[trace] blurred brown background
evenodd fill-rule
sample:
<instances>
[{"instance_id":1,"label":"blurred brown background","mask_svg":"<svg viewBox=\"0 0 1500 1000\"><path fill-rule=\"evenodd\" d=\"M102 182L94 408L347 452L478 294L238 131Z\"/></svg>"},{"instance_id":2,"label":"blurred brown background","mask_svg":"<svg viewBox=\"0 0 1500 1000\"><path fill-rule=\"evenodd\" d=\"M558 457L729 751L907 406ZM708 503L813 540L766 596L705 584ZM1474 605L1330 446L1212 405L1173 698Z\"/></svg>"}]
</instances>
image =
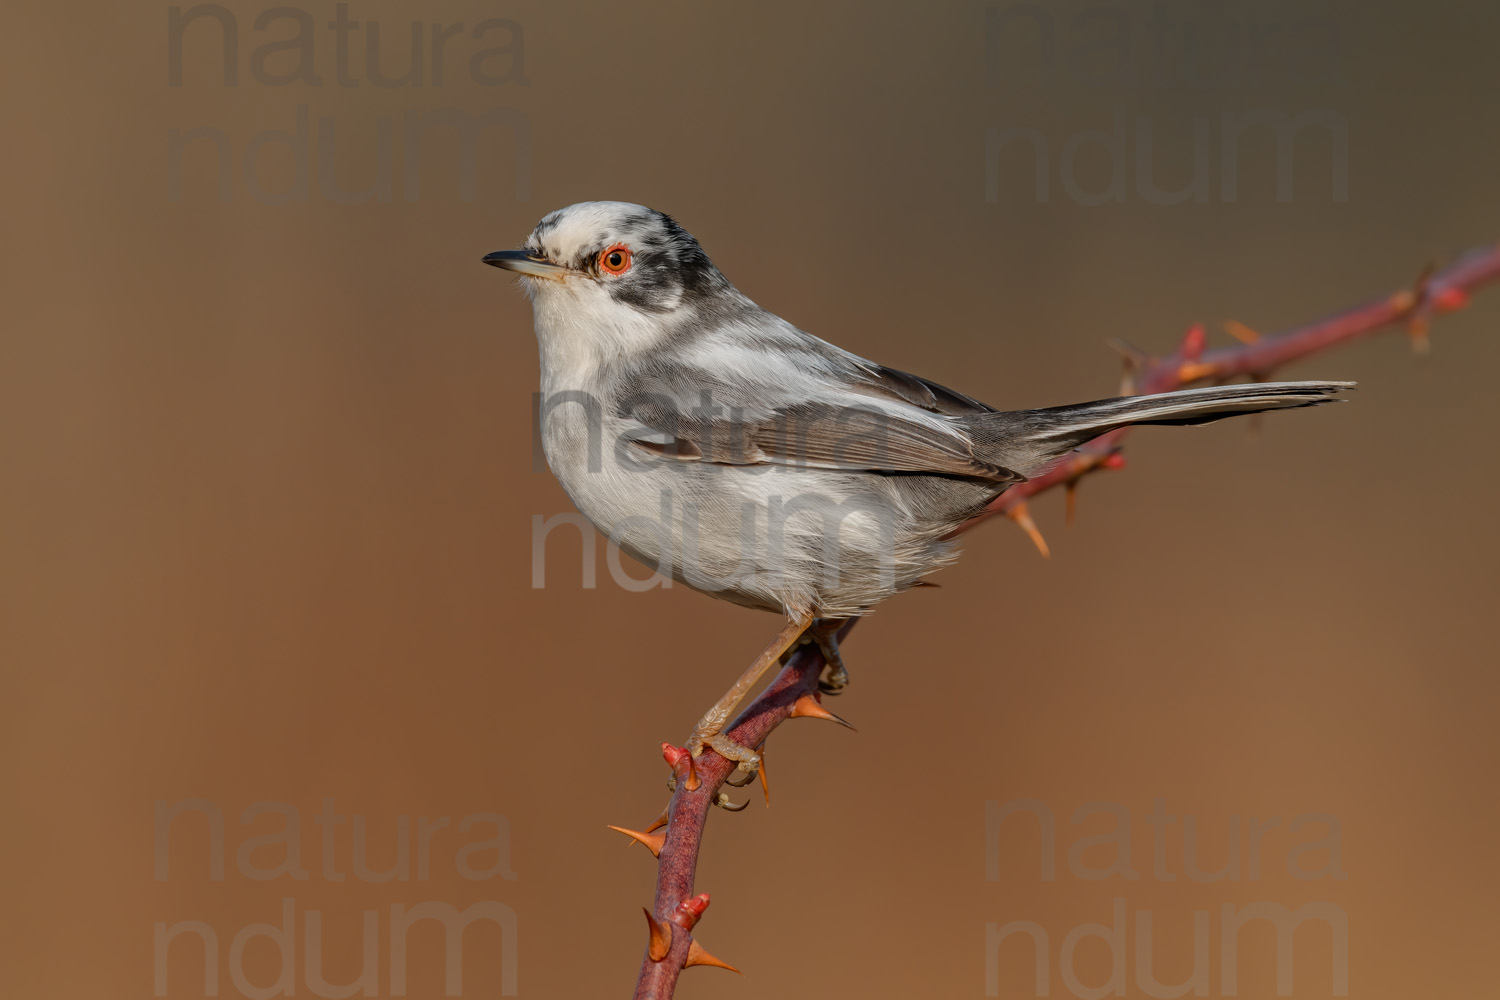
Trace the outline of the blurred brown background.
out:
<instances>
[{"instance_id":1,"label":"blurred brown background","mask_svg":"<svg viewBox=\"0 0 1500 1000\"><path fill-rule=\"evenodd\" d=\"M239 76L226 87L219 25L206 15L187 27L174 87L167 5L43 5L10 12L0 394L4 784L3 992L28 997L133 997L203 995L201 943L188 932L157 957L153 927L200 920L219 943L218 996L247 996L276 979L280 956L263 937L230 961L235 935L294 906L296 995L308 996L306 924L322 914L321 974L338 984L358 977L363 913L376 923L376 995L390 996L390 906L499 902L515 914L515 960L502 962L501 930L481 920L464 937L464 996L568 997L625 995L639 965L653 866L603 825L648 823L666 799L659 741L678 740L772 632L773 619L678 589L630 594L609 580L582 588L576 532L553 534L545 589L531 587L531 518L572 509L529 452L536 359L528 303L481 255L517 244L545 211L583 199L633 199L674 213L740 287L768 308L855 351L1015 408L1110 395L1118 383L1107 336L1166 352L1194 319L1275 330L1408 285L1423 266L1500 236L1494 51L1500 8L1480 3L1163 4L1164 28L1145 3L996 6L987 39L985 5L352 3L347 82L338 81L334 3L306 3L316 83L257 80L254 52L299 30L289 15L255 29L264 6L232 2ZM1225 995L1221 907L1266 903L1344 915L1345 934L1313 919L1295 933L1295 997L1337 996L1342 941L1351 997L1474 996L1493 980L1496 697L1494 462L1500 290L1435 326L1433 355L1416 359L1395 331L1283 373L1361 381L1352 405L1188 432L1145 430L1130 440L1128 470L1084 483L1077 525L1063 529L1060 496L1036 504L1052 560L1003 522L979 532L941 586L886 605L847 645L855 685L836 705L861 731L792 723L771 744L774 807L712 818L698 883L715 898L699 937L747 975L690 970L682 997L1040 996L1025 938L1007 939L986 982L986 925L1030 920L1047 933L1051 996L1087 995L1111 974L1103 940L1078 943L1071 986L1061 952L1070 930L1125 914L1124 995L1143 996L1136 914L1150 911L1154 975L1173 984L1192 973L1195 912L1206 913L1207 995ZM460 142L438 128L421 141L421 188L407 195L403 115L511 109L468 154L477 182L465 201ZM1279 200L1272 133L1250 129L1224 169L1221 118L1260 108L1322 116L1295 140L1290 198ZM190 813L171 826L166 877L156 873L155 803L204 798L225 817L224 880L210 879L207 822ZM1056 878L1043 878L1035 822L1021 815L991 830L995 880L986 877L986 804L1035 798L1055 816ZM1194 825L1200 868L1223 869L1238 828L1241 875L1214 883L1186 877L1184 821L1168 827L1160 878L1148 818L1155 802ZM1238 996L1276 995L1276 937L1264 922L1239 935ZM443 938L430 922L411 931L408 994L443 996ZM404 74L413 17L425 21L420 86L377 86L363 48L375 21L386 77ZM1194 116L1208 116L1206 197L1172 206L1142 192L1189 183ZM1004 146L986 183L985 133L1018 127L1048 148L1048 200L1038 201L1029 146ZM377 179L382 126L391 129L390 199L338 204L322 187L331 162L345 192ZM1079 877L1115 854L1086 840L1126 823L1139 879ZM295 813L306 879L250 877L286 859L286 844L242 845L283 828ZM487 879L459 875L459 847L494 837L494 826L456 827L480 812L505 817L511 845L465 856ZM359 815L370 868L390 869L407 823L410 876L374 883L352 872ZM220 200L216 139L198 137L172 162L173 130L217 129L233 162ZM305 198L290 147L256 136L296 128L307 108ZM1083 140L1064 176L1069 140L1112 127L1117 112L1130 130L1122 150ZM418 878L418 824L449 817ZM441 83L431 57L432 23L465 25L447 41ZM1250 878L1248 823L1276 818ZM297 52L267 55L260 76L296 73ZM1084 205L1120 169L1120 199ZM344 823L317 825L328 798Z\"/></svg>"}]
</instances>

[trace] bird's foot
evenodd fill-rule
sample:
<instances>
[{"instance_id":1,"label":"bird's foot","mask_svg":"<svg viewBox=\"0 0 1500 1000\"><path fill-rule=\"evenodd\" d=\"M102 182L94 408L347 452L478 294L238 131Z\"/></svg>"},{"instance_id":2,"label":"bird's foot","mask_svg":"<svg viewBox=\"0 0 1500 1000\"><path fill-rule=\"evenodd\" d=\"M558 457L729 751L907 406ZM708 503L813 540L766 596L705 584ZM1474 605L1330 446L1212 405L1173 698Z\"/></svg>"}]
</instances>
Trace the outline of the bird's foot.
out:
<instances>
[{"instance_id":1,"label":"bird's foot","mask_svg":"<svg viewBox=\"0 0 1500 1000\"><path fill-rule=\"evenodd\" d=\"M715 748L717 752L733 751L750 752L754 760L739 761L737 770L724 779L724 785L734 789L742 788L759 778L764 791L765 801L769 806L769 788L764 765L763 743L752 752L730 741L720 741L729 743L723 749ZM694 754L686 747L678 750L665 743L666 755L673 767L673 773L667 782L668 791L676 793L679 783L679 774L686 778L688 791L699 788L699 780L693 767ZM743 811L749 804L749 799L734 803L727 791L719 789L710 804L731 813ZM653 827L641 832L611 827L640 841L659 856L660 847ZM712 748L713 743L704 743Z\"/></svg>"},{"instance_id":2,"label":"bird's foot","mask_svg":"<svg viewBox=\"0 0 1500 1000\"><path fill-rule=\"evenodd\" d=\"M832 696L840 694L849 682L849 675L841 657L838 640L838 633L845 623L843 619L816 619L808 629L804 641L812 642L817 645L827 667L826 673L819 681L818 688L821 693Z\"/></svg>"},{"instance_id":3,"label":"bird's foot","mask_svg":"<svg viewBox=\"0 0 1500 1000\"><path fill-rule=\"evenodd\" d=\"M685 746L692 758L699 758L707 747L737 764L740 772L753 773L760 763L760 755L753 749L741 745L726 735L735 708L771 665L777 663L787 650L795 646L810 624L812 616L806 612L788 616L777 635L729 690L699 720Z\"/></svg>"},{"instance_id":4,"label":"bird's foot","mask_svg":"<svg viewBox=\"0 0 1500 1000\"><path fill-rule=\"evenodd\" d=\"M701 722L684 745L694 759L701 756L705 748L711 749L727 759L736 762L738 771L747 774L753 774L760 765L761 757L757 752L736 742L719 729Z\"/></svg>"}]
</instances>

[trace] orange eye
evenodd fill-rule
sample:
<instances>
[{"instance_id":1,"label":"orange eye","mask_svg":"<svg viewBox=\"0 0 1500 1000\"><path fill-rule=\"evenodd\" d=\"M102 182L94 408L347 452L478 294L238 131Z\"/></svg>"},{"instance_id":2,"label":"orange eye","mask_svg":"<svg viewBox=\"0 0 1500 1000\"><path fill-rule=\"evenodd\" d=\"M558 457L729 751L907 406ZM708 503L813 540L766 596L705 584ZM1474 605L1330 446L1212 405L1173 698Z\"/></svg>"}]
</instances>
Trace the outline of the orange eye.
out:
<instances>
[{"instance_id":1,"label":"orange eye","mask_svg":"<svg viewBox=\"0 0 1500 1000\"><path fill-rule=\"evenodd\" d=\"M626 245L617 243L607 248L601 252L598 259L601 269L610 274L621 275L630 269L632 261L632 253Z\"/></svg>"}]
</instances>

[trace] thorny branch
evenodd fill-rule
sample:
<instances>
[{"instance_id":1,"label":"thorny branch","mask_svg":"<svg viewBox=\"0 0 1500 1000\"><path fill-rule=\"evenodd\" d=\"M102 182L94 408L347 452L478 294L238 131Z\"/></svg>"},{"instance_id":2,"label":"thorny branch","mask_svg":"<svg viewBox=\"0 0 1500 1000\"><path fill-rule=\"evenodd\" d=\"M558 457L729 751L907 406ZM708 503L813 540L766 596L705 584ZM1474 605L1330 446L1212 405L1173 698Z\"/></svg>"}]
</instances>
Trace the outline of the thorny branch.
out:
<instances>
[{"instance_id":1,"label":"thorny branch","mask_svg":"<svg viewBox=\"0 0 1500 1000\"><path fill-rule=\"evenodd\" d=\"M1418 351L1426 351L1429 319L1464 307L1474 291L1500 278L1500 245L1476 248L1442 269L1427 269L1413 287L1302 326L1262 337L1237 322L1224 327L1240 344L1209 350L1202 325L1192 326L1172 356L1157 358L1126 344L1113 345L1126 357L1125 393L1161 392L1203 382L1225 382L1239 377L1266 381L1278 367L1389 327L1404 326ZM685 750L664 743L663 754L673 771L674 794L660 818L643 832L614 828L646 846L659 860L654 908L646 912L648 943L634 996L638 1000L669 1000L683 968L698 964L733 968L710 955L691 934L709 903L708 893L693 895L696 863L708 814L714 805L731 805L723 786L736 765L712 752L693 760ZM795 650L772 683L740 713L729 730L730 737L743 746L762 747L771 732L789 717L815 717L847 724L820 706L817 684L824 662L815 644L806 644ZM1061 486L1068 492L1070 512L1074 488L1082 478L1099 470L1123 467L1120 451L1125 429L1106 434L1075 451L1049 471L1007 491L964 530L998 513L1018 522L1045 556L1048 550L1026 508L1030 497Z\"/></svg>"},{"instance_id":2,"label":"thorny branch","mask_svg":"<svg viewBox=\"0 0 1500 1000\"><path fill-rule=\"evenodd\" d=\"M1393 326L1404 326L1419 354L1427 351L1427 330L1430 318L1464 308L1473 292L1500 278L1500 245L1473 249L1446 267L1424 271L1414 286L1317 321L1263 337L1238 322L1225 323L1226 332L1240 341L1238 345L1208 350L1202 325L1191 327L1173 355L1157 359L1134 347L1117 342L1111 344L1125 356L1125 394L1163 392L1202 382L1224 382L1244 377L1264 382L1280 366ZM1022 527L1045 556L1048 550L1027 511L1028 498L1060 486L1068 492L1070 509L1073 491L1084 476L1101 470L1124 467L1119 451L1127 429L1120 429L1090 441L1047 472L1004 492L981 517L965 525L965 530L994 514L1006 515Z\"/></svg>"}]
</instances>

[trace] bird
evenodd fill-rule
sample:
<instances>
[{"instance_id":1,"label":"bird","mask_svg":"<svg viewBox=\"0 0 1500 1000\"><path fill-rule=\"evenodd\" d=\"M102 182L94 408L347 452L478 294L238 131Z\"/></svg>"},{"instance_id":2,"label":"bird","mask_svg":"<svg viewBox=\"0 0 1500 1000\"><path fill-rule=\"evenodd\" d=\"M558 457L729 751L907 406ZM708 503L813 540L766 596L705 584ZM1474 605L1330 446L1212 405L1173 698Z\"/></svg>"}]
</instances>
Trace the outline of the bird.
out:
<instances>
[{"instance_id":1,"label":"bird","mask_svg":"<svg viewBox=\"0 0 1500 1000\"><path fill-rule=\"evenodd\" d=\"M685 745L695 758L711 748L748 773L759 767L760 755L726 735L731 714L768 668L801 643L816 642L828 667L824 688L836 692L848 679L835 637L842 626L956 559L956 532L1009 488L1041 473L1079 446L1113 429L1136 424L1190 425L1242 414L1336 402L1354 382L1305 381L1221 385L1006 412L919 376L875 363L812 335L754 303L720 272L694 237L666 213L628 202L576 203L543 216L519 249L488 252L481 261L516 274L530 300L539 348L541 441L548 466L581 513L620 549L658 572L710 596L779 615L783 626L731 688L701 717ZM942 318L934 314L930 333L941 333Z\"/></svg>"}]
</instances>

